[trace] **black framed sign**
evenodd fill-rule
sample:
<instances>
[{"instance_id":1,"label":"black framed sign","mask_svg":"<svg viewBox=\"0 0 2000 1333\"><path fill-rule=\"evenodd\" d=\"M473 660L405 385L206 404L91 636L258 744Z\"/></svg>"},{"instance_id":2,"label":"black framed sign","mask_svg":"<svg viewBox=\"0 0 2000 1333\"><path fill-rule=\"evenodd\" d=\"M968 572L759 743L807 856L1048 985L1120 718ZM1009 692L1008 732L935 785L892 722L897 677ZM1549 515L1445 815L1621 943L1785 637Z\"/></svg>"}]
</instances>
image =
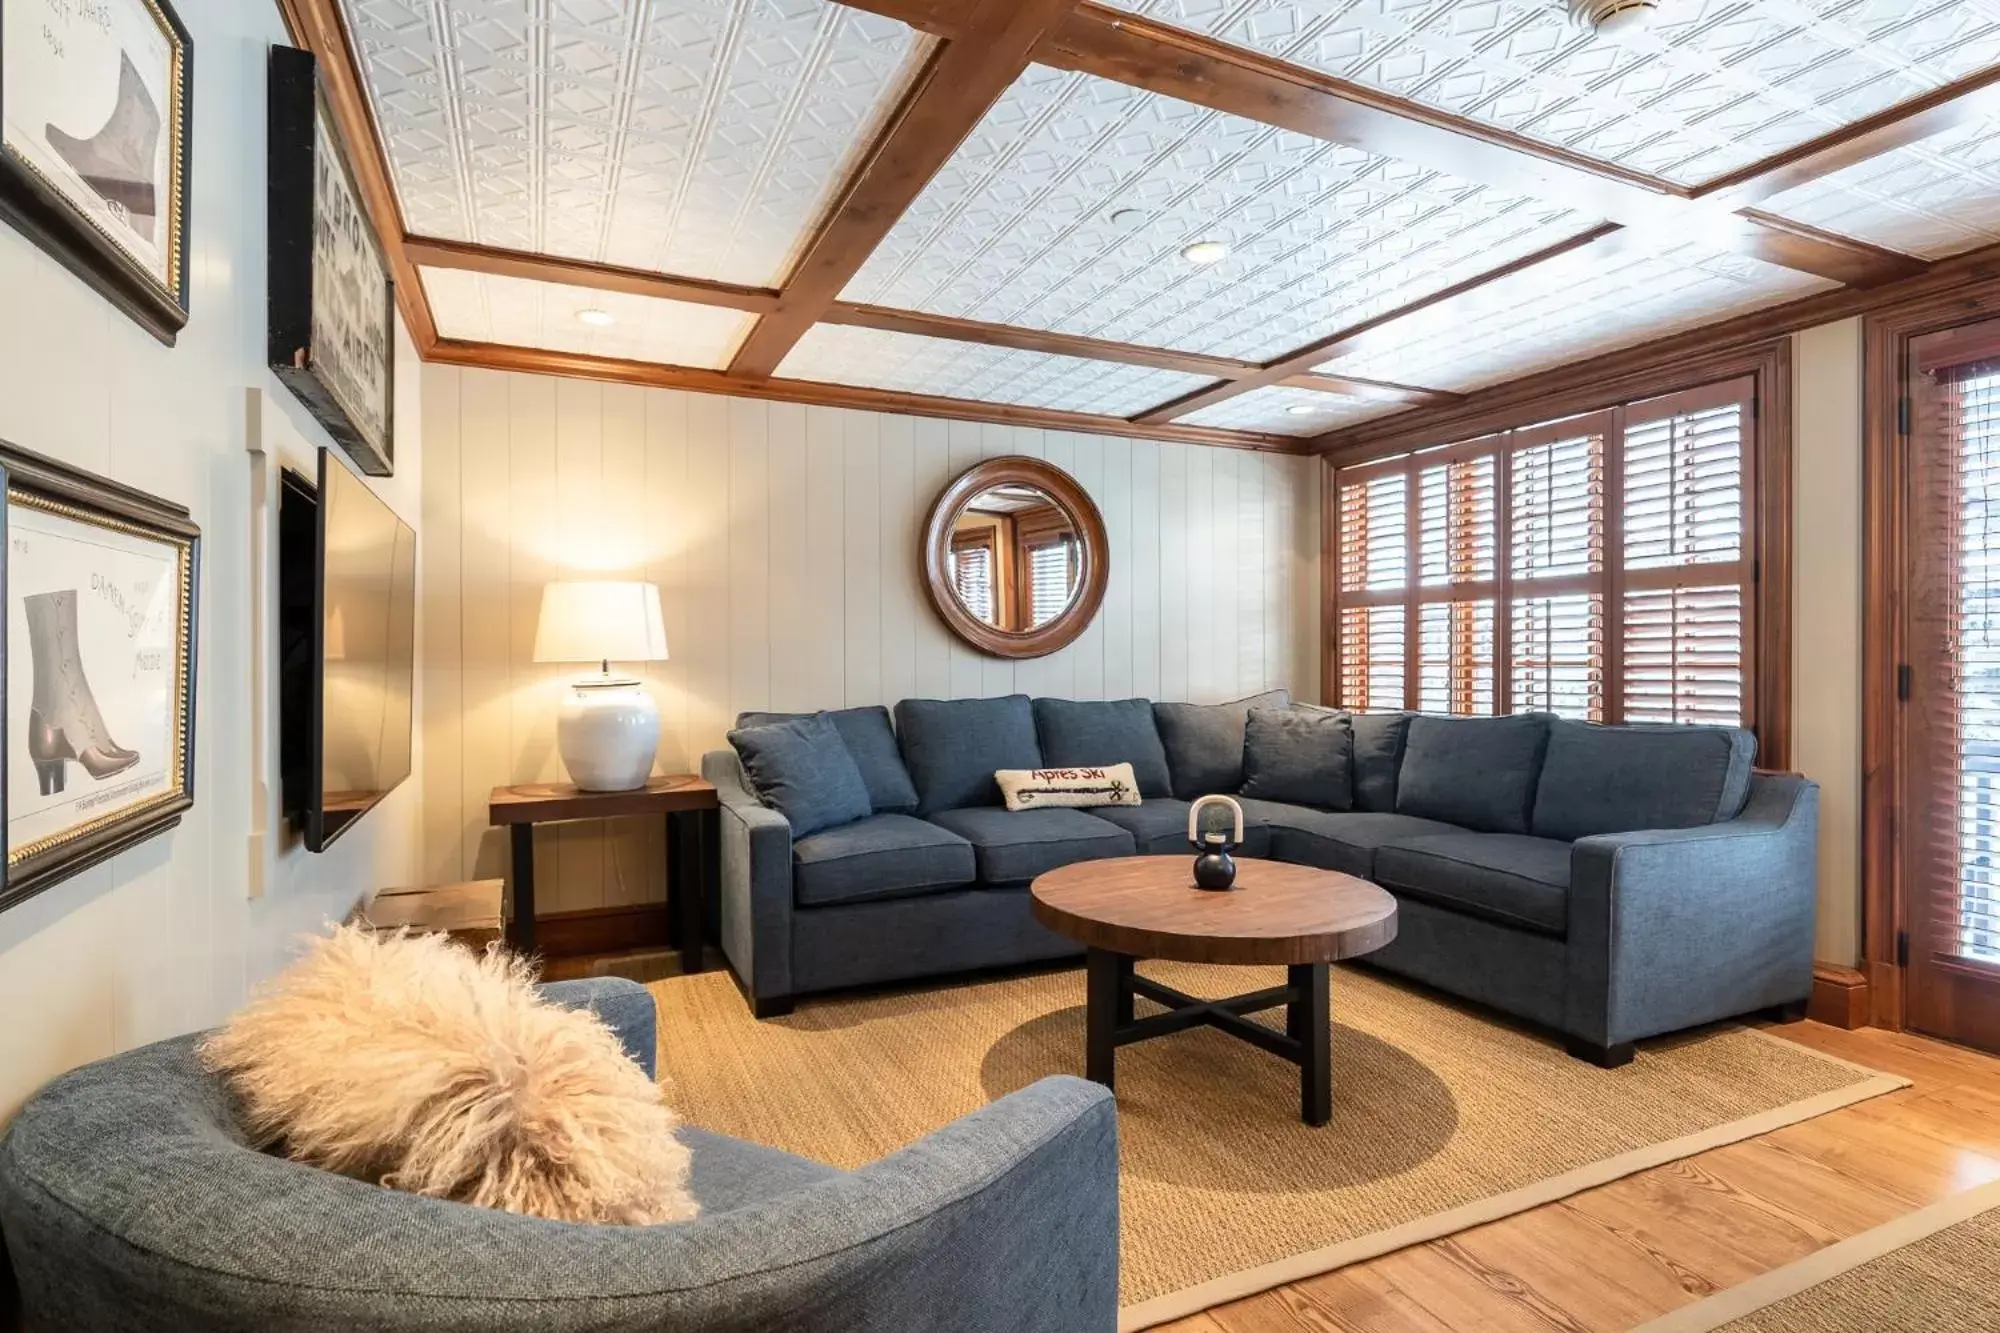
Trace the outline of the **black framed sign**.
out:
<instances>
[{"instance_id":1,"label":"black framed sign","mask_svg":"<svg viewBox=\"0 0 2000 1333\"><path fill-rule=\"evenodd\" d=\"M0 576L7 609L0 655L6 663L4 726L0 726L0 799L6 830L6 858L0 910L174 826L193 803L197 601L200 531L180 506L0 442L0 484L5 490Z\"/></svg>"},{"instance_id":2,"label":"black framed sign","mask_svg":"<svg viewBox=\"0 0 2000 1333\"><path fill-rule=\"evenodd\" d=\"M0 215L169 346L188 319L187 237L191 135L192 42L168 0L0 0Z\"/></svg>"},{"instance_id":3,"label":"black framed sign","mask_svg":"<svg viewBox=\"0 0 2000 1333\"><path fill-rule=\"evenodd\" d=\"M384 249L368 217L309 52L273 46L269 74L269 360L272 367L365 474L391 476L394 464L394 286Z\"/></svg>"}]
</instances>

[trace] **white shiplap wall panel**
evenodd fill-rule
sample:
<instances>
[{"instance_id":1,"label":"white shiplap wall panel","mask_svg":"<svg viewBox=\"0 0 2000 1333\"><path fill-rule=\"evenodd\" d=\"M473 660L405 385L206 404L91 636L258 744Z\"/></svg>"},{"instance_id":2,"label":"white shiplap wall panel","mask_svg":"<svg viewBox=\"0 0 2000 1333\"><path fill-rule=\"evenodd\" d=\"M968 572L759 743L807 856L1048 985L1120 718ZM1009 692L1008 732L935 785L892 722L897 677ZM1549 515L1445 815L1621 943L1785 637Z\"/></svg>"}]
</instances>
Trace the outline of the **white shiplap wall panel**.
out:
<instances>
[{"instance_id":1,"label":"white shiplap wall panel","mask_svg":"<svg viewBox=\"0 0 2000 1333\"><path fill-rule=\"evenodd\" d=\"M487 794L494 784L559 778L552 723L565 680L584 668L531 662L542 583L558 577L647 577L661 586L671 659L640 668L661 705L663 770L693 769L745 708L804 709L1015 692L1082 697L1230 698L1281 683L1316 698L1317 479L1309 460L1205 447L916 418L431 366L423 374L436 451L425 468L426 607L459 607L458 615L426 616L423 652L427 679L426 868L435 879L504 873L505 839L485 828ZM924 518L937 493L963 468L1005 453L1044 457L1074 474L1103 510L1112 546L1112 579L1098 620L1065 652L1020 663L982 657L950 636L927 604L916 557ZM538 901L543 912L622 906L659 897L664 847L654 820L546 829L538 838Z\"/></svg>"}]
</instances>

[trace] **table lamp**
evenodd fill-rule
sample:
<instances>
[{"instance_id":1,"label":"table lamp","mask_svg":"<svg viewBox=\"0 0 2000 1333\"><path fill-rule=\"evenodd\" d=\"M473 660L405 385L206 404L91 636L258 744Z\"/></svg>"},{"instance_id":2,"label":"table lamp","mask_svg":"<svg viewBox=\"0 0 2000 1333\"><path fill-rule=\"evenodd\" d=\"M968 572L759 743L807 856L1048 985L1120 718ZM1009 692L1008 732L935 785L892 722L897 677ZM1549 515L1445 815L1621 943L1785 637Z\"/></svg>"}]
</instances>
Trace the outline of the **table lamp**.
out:
<instances>
[{"instance_id":1,"label":"table lamp","mask_svg":"<svg viewBox=\"0 0 2000 1333\"><path fill-rule=\"evenodd\" d=\"M534 648L536 663L598 661L601 671L575 679L558 716L557 739L561 759L574 785L585 791L622 791L644 786L651 773L659 736L657 705L637 678L612 675L611 662L664 661L668 656L658 587L647 582L559 581L544 586Z\"/></svg>"}]
</instances>

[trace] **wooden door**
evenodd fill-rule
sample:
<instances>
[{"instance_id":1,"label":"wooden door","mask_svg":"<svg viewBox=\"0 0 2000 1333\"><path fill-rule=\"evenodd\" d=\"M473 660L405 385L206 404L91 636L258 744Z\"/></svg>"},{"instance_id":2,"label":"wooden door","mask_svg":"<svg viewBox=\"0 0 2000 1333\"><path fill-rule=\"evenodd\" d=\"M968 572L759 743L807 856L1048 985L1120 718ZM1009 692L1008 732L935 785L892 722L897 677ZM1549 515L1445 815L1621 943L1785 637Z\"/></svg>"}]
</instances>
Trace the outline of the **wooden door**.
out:
<instances>
[{"instance_id":1,"label":"wooden door","mask_svg":"<svg viewBox=\"0 0 2000 1333\"><path fill-rule=\"evenodd\" d=\"M1903 700L1904 788L1898 822L1901 829L1906 942L1905 1019L1909 1027L1991 1050L2000 1050L2000 321L1914 339L1906 371L1911 411L1904 576L1906 665L1897 689Z\"/></svg>"}]
</instances>

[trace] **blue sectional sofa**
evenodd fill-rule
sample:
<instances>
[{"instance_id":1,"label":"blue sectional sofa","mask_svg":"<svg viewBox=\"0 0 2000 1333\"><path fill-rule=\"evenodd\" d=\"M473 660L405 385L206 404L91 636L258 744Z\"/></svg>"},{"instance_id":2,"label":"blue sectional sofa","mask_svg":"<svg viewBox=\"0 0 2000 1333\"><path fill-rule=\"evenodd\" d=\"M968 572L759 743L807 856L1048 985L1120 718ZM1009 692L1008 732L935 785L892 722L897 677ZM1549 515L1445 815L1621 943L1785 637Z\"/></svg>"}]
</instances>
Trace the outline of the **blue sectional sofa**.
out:
<instances>
[{"instance_id":1,"label":"blue sectional sofa","mask_svg":"<svg viewBox=\"0 0 2000 1333\"><path fill-rule=\"evenodd\" d=\"M897 703L828 714L865 781L864 816L794 838L788 818L763 800L734 748L705 755L702 768L723 799L719 942L758 1016L785 1013L802 994L1079 955L1080 947L1033 921L1027 887L1039 873L1080 860L1185 850L1189 801L1212 791L1239 795L1247 815L1245 854L1339 870L1376 881L1399 899L1399 936L1368 962L1562 1033L1572 1053L1610 1067L1630 1059L1634 1040L1756 1010L1801 1008L1810 990L1816 887L1817 787L1802 777L1753 772L1754 738L1739 729L1686 726L1603 727L1536 714L1491 718L1339 713L1298 705L1279 692L1222 705L1010 698ZM1006 811L992 775L998 769L1101 765L1132 762L1144 802L1135 807ZM731 740L741 747L804 715L745 714Z\"/></svg>"}]
</instances>

